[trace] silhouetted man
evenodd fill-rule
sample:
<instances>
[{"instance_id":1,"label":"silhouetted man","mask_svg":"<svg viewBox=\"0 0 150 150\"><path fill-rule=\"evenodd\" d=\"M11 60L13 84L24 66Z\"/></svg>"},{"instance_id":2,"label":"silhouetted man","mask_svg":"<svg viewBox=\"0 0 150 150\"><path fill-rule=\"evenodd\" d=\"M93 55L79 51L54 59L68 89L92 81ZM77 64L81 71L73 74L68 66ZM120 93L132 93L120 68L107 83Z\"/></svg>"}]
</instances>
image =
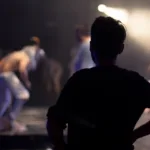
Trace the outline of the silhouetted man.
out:
<instances>
[{"instance_id":1,"label":"silhouetted man","mask_svg":"<svg viewBox=\"0 0 150 150\"><path fill-rule=\"evenodd\" d=\"M55 149L65 149L66 146L63 140L63 130L68 122L68 133L67 148L71 150L79 149L81 150L86 149L90 150L93 149L116 150L127 150L132 149L132 138L135 125L146 107L150 107L150 84L142 77L138 73L117 67L115 63L118 55L121 54L124 48L124 43L126 36L126 32L124 27L121 22L108 17L99 17L94 22L91 29L91 48L90 48L92 57L96 65L94 68L81 70L73 75L69 80L62 91L57 103L54 107L50 108L48 114L48 121L47 126L48 132Z\"/></svg>"},{"instance_id":2,"label":"silhouetted man","mask_svg":"<svg viewBox=\"0 0 150 150\"><path fill-rule=\"evenodd\" d=\"M42 89L49 94L52 89L56 94L60 94L61 90L61 79L63 72L63 70L61 64L56 60L52 58L44 57L42 57L44 58L39 60L41 61L39 61L37 70L36 74L38 73L39 77L40 76L42 77L39 79L42 83L42 85L46 88Z\"/></svg>"}]
</instances>

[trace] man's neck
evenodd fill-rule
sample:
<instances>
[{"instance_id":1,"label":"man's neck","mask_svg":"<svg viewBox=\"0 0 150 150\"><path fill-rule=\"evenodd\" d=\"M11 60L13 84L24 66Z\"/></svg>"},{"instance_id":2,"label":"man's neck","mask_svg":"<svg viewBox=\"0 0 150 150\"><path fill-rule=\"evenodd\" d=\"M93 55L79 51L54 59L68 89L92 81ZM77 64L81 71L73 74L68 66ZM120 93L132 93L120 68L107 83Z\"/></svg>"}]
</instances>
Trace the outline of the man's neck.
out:
<instances>
[{"instance_id":1,"label":"man's neck","mask_svg":"<svg viewBox=\"0 0 150 150\"><path fill-rule=\"evenodd\" d=\"M98 61L100 62L95 64L98 66L102 66L107 67L108 66L112 66L116 65L116 60L100 60L102 61Z\"/></svg>"}]
</instances>

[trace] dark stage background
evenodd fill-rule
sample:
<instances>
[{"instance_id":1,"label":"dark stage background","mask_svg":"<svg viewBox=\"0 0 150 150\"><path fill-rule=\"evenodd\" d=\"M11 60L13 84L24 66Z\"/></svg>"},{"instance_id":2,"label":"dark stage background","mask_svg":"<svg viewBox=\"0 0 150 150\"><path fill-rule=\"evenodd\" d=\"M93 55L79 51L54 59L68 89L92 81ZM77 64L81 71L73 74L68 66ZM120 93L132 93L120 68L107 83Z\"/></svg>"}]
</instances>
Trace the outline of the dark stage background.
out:
<instances>
[{"instance_id":1,"label":"dark stage background","mask_svg":"<svg viewBox=\"0 0 150 150\"><path fill-rule=\"evenodd\" d=\"M41 37L42 48L47 52L48 56L58 61L62 64L64 71L62 78L62 85L67 80L68 76L68 68L69 54L70 50L74 43L74 33L76 25L84 23L88 24L91 22L92 10L90 5L91 1L90 0L82 1L73 1L71 2L68 0L63 1L57 0L13 0L13 1L7 0L0 0L0 19L1 17L0 26L0 48L6 53L15 49L20 49L29 39L33 35ZM49 105L56 101L56 94L51 92L50 97L44 96L46 95L39 94L39 90L41 90L38 85L34 85L35 88L32 92L32 99L28 103L28 105Z\"/></svg>"},{"instance_id":2,"label":"dark stage background","mask_svg":"<svg viewBox=\"0 0 150 150\"><path fill-rule=\"evenodd\" d=\"M134 1L130 2L118 0L113 1L113 5L110 0L105 1L95 0L57 0L0 0L0 48L6 53L13 50L22 48L21 47L28 41L31 36L35 35L40 37L41 39L42 46L48 55L50 57L58 61L62 64L64 72L61 80L62 86L68 78L69 73L68 70L69 54L70 50L74 43L75 39L75 29L76 25L81 24L91 24L95 17L101 15L97 10L97 6L101 3L105 2L107 4L123 7L130 8L135 5ZM149 62L150 57L145 55L142 48L141 48L128 38L127 42L126 51L119 59L118 62L119 65L129 69L135 70L147 78L149 78L149 74L147 73L146 69L150 61ZM49 96L45 95L43 91L41 95L38 91L42 91L42 87L41 90L37 80L34 84L34 90L32 90L31 99L27 105L41 106L43 105L48 106L54 104L57 96L54 92L50 93ZM143 7L147 5L146 2L141 4L136 1L136 5L143 6Z\"/></svg>"},{"instance_id":3,"label":"dark stage background","mask_svg":"<svg viewBox=\"0 0 150 150\"><path fill-rule=\"evenodd\" d=\"M131 33L127 32L128 36L125 45L125 51L118 59L117 64L122 67L136 71L142 75L147 79L150 79L150 71L148 71L148 66L150 63L150 44L146 47L144 43L149 43L150 35L150 20L147 28L145 29L140 23L146 20L148 21L150 17L150 13L149 9L150 5L150 1L134 0L85 0L0 0L0 57L12 51L21 49L28 41L32 36L36 36L40 37L42 47L46 52L49 57L61 64L63 72L61 79L61 85L63 86L69 77L69 71L68 66L70 58L70 51L75 43L75 29L78 24L87 24L90 26L94 19L101 14L97 8L99 4L105 4L110 7L115 8L122 8L126 9L130 12L135 9L137 14L139 10L144 13L132 19L136 30L143 28L141 34L149 33L149 36L143 39L135 33L137 36L132 37ZM21 112L16 121L27 127L27 131L18 134L18 133L7 132L3 134L0 132L0 149L36 149L41 148L48 150L49 144L49 140L47 136L47 132L45 127L46 123L46 119L47 108L55 103L59 94L56 94L53 89L50 93L46 93L38 77L35 77L35 73L31 73L30 77L33 83L31 93L31 98ZM149 150L149 136L136 142L135 145L136 150ZM144 114L137 125L138 126L149 120L150 114ZM143 42L140 46L139 41ZM35 72L39 75L41 72Z\"/></svg>"}]
</instances>

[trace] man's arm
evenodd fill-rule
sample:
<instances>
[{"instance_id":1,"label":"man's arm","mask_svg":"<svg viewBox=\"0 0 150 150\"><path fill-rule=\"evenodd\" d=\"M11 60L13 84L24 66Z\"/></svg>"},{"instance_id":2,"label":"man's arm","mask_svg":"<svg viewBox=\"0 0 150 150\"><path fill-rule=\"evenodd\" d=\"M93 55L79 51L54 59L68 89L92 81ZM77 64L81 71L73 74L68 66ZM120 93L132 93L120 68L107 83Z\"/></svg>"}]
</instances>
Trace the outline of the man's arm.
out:
<instances>
[{"instance_id":1,"label":"man's arm","mask_svg":"<svg viewBox=\"0 0 150 150\"><path fill-rule=\"evenodd\" d=\"M133 143L138 139L148 135L150 134L150 121L148 121L148 122L139 127L134 130L133 135Z\"/></svg>"},{"instance_id":2,"label":"man's arm","mask_svg":"<svg viewBox=\"0 0 150 150\"><path fill-rule=\"evenodd\" d=\"M140 79L136 81L138 81L140 86L141 86L141 91L142 95L141 98L143 97L144 98L143 103L145 108L144 109L146 108L150 108L150 83L148 81L141 77L142 78L138 78ZM133 132L133 143L138 139L148 135L150 134L150 121L148 121L148 122L135 129Z\"/></svg>"},{"instance_id":3,"label":"man's arm","mask_svg":"<svg viewBox=\"0 0 150 150\"><path fill-rule=\"evenodd\" d=\"M64 122L60 119L58 117L55 113L56 113L56 110L55 110L57 106L53 106L55 107L49 109L48 113L47 126L47 130L50 140L50 141L54 147L53 148L53 149L58 150L64 150L65 148L65 144L64 140L63 131L65 127L65 122Z\"/></svg>"},{"instance_id":4,"label":"man's arm","mask_svg":"<svg viewBox=\"0 0 150 150\"><path fill-rule=\"evenodd\" d=\"M24 59L20 61L19 66L19 72L21 77L24 82L25 82L26 86L30 88L31 84L28 77L28 70L27 70L30 62L29 61L28 59Z\"/></svg>"},{"instance_id":5,"label":"man's arm","mask_svg":"<svg viewBox=\"0 0 150 150\"><path fill-rule=\"evenodd\" d=\"M55 148L60 150L65 148L65 144L63 138L63 131L66 126L66 123L68 123L70 113L71 113L70 111L72 107L72 101L74 100L75 92L78 92L74 90L76 86L76 80L75 82L74 77L72 77L67 83L63 89L58 100L57 104L53 107L49 109L47 116L48 117L47 124L47 130L51 141Z\"/></svg>"}]
</instances>

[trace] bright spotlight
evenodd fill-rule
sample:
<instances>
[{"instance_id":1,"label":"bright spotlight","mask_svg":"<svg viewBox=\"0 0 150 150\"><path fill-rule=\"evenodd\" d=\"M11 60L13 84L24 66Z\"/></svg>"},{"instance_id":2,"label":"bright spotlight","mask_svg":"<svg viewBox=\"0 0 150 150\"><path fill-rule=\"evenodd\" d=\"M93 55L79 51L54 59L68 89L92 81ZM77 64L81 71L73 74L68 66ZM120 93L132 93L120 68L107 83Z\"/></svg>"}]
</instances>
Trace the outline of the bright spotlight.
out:
<instances>
[{"instance_id":1,"label":"bright spotlight","mask_svg":"<svg viewBox=\"0 0 150 150\"><path fill-rule=\"evenodd\" d=\"M105 10L105 14L117 20L120 20L122 23L127 24L128 20L128 18L129 14L127 10L118 8L113 8L109 7L107 10L106 12Z\"/></svg>"},{"instance_id":2,"label":"bright spotlight","mask_svg":"<svg viewBox=\"0 0 150 150\"><path fill-rule=\"evenodd\" d=\"M101 12L105 12L107 8L107 6L103 4L102 4L98 6L98 10Z\"/></svg>"},{"instance_id":3,"label":"bright spotlight","mask_svg":"<svg viewBox=\"0 0 150 150\"><path fill-rule=\"evenodd\" d=\"M52 150L52 148L46 148L46 150Z\"/></svg>"},{"instance_id":4,"label":"bright spotlight","mask_svg":"<svg viewBox=\"0 0 150 150\"><path fill-rule=\"evenodd\" d=\"M127 10L121 8L117 8L109 7L103 4L102 4L98 6L98 11L105 13L106 15L111 17L117 20L119 20L125 24L128 22L128 18L129 14Z\"/></svg>"}]
</instances>

